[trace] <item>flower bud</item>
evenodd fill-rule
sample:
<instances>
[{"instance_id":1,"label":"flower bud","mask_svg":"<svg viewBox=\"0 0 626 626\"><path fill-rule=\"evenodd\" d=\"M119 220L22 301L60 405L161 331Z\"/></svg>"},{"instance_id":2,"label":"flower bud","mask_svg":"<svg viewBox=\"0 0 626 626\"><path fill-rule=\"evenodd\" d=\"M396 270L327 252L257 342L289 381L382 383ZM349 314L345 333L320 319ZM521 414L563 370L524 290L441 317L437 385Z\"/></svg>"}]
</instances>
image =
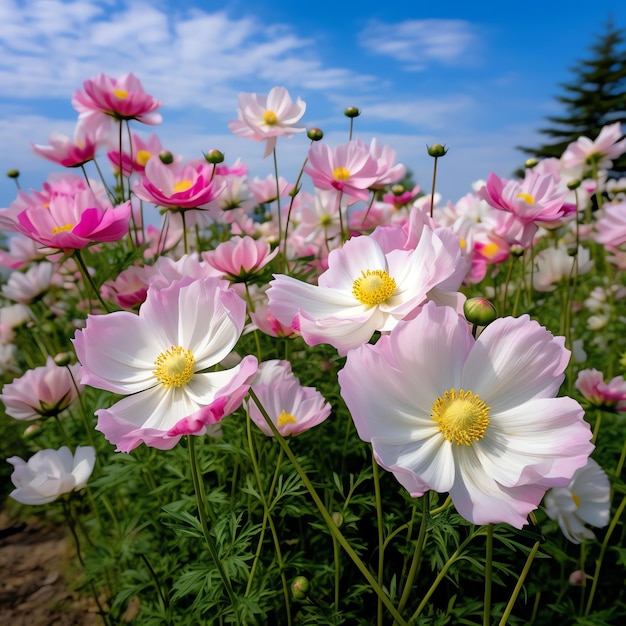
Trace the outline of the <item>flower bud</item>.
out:
<instances>
[{"instance_id":1,"label":"flower bud","mask_svg":"<svg viewBox=\"0 0 626 626\"><path fill-rule=\"evenodd\" d=\"M65 366L69 365L72 361L71 355L68 351L64 353L59 353L54 357L54 361L57 366Z\"/></svg>"},{"instance_id":2,"label":"flower bud","mask_svg":"<svg viewBox=\"0 0 626 626\"><path fill-rule=\"evenodd\" d=\"M159 154L159 158L163 164L168 165L172 163L173 163L174 159L173 155L171 152L167 151L163 151Z\"/></svg>"},{"instance_id":3,"label":"flower bud","mask_svg":"<svg viewBox=\"0 0 626 626\"><path fill-rule=\"evenodd\" d=\"M312 141L318 141L322 139L324 134L322 130L318 128L314 127L307 130L307 137Z\"/></svg>"},{"instance_id":4,"label":"flower bud","mask_svg":"<svg viewBox=\"0 0 626 626\"><path fill-rule=\"evenodd\" d=\"M14 179L16 179L19 177L20 173L18 169L11 169L6 172L7 177Z\"/></svg>"},{"instance_id":5,"label":"flower bud","mask_svg":"<svg viewBox=\"0 0 626 626\"><path fill-rule=\"evenodd\" d=\"M349 106L351 107L347 107L344 111L344 115L349 118L354 118L358 117L361 113L361 112L357 107Z\"/></svg>"},{"instance_id":6,"label":"flower bud","mask_svg":"<svg viewBox=\"0 0 626 626\"><path fill-rule=\"evenodd\" d=\"M531 169L537 165L539 161L535 158L530 158L526 160L525 164L525 168L530 169Z\"/></svg>"},{"instance_id":7,"label":"flower bud","mask_svg":"<svg viewBox=\"0 0 626 626\"><path fill-rule=\"evenodd\" d=\"M581 186L582 181L578 179L577 179L570 181L567 184L567 188L570 190L574 190Z\"/></svg>"},{"instance_id":8,"label":"flower bud","mask_svg":"<svg viewBox=\"0 0 626 626\"><path fill-rule=\"evenodd\" d=\"M210 164L218 164L223 162L225 157L223 153L217 149L213 149L204 155L205 160Z\"/></svg>"},{"instance_id":9,"label":"flower bud","mask_svg":"<svg viewBox=\"0 0 626 626\"><path fill-rule=\"evenodd\" d=\"M583 570L574 570L570 575L568 581L570 585L575 586L581 586L585 584L586 575Z\"/></svg>"},{"instance_id":10,"label":"flower bud","mask_svg":"<svg viewBox=\"0 0 626 626\"><path fill-rule=\"evenodd\" d=\"M392 191L390 192L396 196L400 196L405 192L405 188L404 185L397 183L392 186L390 190Z\"/></svg>"},{"instance_id":11,"label":"flower bud","mask_svg":"<svg viewBox=\"0 0 626 626\"><path fill-rule=\"evenodd\" d=\"M472 324L485 327L497 318L497 312L495 306L487 299L480 297L475 297L466 300L463 306L464 313L467 320Z\"/></svg>"},{"instance_id":12,"label":"flower bud","mask_svg":"<svg viewBox=\"0 0 626 626\"><path fill-rule=\"evenodd\" d=\"M28 426L24 431L23 435L24 439L29 440L36 438L41 432L41 425L37 423Z\"/></svg>"},{"instance_id":13,"label":"flower bud","mask_svg":"<svg viewBox=\"0 0 626 626\"><path fill-rule=\"evenodd\" d=\"M293 597L297 600L301 600L305 598L309 587L309 582L307 578L303 576L297 576L293 581L291 585L291 589Z\"/></svg>"},{"instance_id":14,"label":"flower bud","mask_svg":"<svg viewBox=\"0 0 626 626\"><path fill-rule=\"evenodd\" d=\"M427 150L429 155L434 158L443 157L449 150L440 144L435 144L432 146L427 146Z\"/></svg>"},{"instance_id":15,"label":"flower bud","mask_svg":"<svg viewBox=\"0 0 626 626\"><path fill-rule=\"evenodd\" d=\"M509 251L511 255L515 257L519 257L523 256L525 250L524 247L519 244L512 244L510 247Z\"/></svg>"},{"instance_id":16,"label":"flower bud","mask_svg":"<svg viewBox=\"0 0 626 626\"><path fill-rule=\"evenodd\" d=\"M343 515L339 512L333 512L331 516L335 525L339 528L342 526L343 522Z\"/></svg>"}]
</instances>

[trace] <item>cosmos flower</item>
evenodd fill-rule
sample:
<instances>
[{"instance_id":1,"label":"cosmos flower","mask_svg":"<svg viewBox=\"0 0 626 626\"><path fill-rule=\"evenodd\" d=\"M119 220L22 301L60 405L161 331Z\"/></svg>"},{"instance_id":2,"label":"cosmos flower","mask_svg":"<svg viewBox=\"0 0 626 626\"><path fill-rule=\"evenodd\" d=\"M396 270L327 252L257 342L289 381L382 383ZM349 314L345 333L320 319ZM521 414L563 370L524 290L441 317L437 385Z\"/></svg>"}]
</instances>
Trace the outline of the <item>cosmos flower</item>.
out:
<instances>
[{"instance_id":1,"label":"cosmos flower","mask_svg":"<svg viewBox=\"0 0 626 626\"><path fill-rule=\"evenodd\" d=\"M557 521L563 533L568 540L576 544L586 540L594 540L595 534L585 524L600 528L608 525L610 510L610 483L609 478L597 462L589 458L587 464L576 471L568 485L551 489L546 495L544 503L546 513L552 519Z\"/></svg>"},{"instance_id":2,"label":"cosmos flower","mask_svg":"<svg viewBox=\"0 0 626 626\"><path fill-rule=\"evenodd\" d=\"M626 412L626 382L622 376L616 376L608 382L604 382L603 373L595 369L584 369L579 372L575 385L584 397L592 406L613 412Z\"/></svg>"},{"instance_id":3,"label":"cosmos flower","mask_svg":"<svg viewBox=\"0 0 626 626\"><path fill-rule=\"evenodd\" d=\"M581 174L593 164L599 169L610 169L614 160L620 157L626 150L626 139L623 135L620 122L616 122L603 127L595 140L585 137L579 137L576 141L569 144L561 156L561 162L565 168L581 168Z\"/></svg>"},{"instance_id":4,"label":"cosmos flower","mask_svg":"<svg viewBox=\"0 0 626 626\"><path fill-rule=\"evenodd\" d=\"M239 407L257 368L256 358L248 355L235 368L219 371L206 371L217 365L229 355L241 335L246 315L246 303L218 277L209 277L202 279L182 278L163 288L150 287L138 315L125 311L119 311L104 315L88 316L85 329L77 331L73 341L78 358L83 367L82 383L127 396L109 408L97 410L98 428L118 450L128 452L142 443L160 449L170 449L186 434L204 435L208 428Z\"/></svg>"},{"instance_id":5,"label":"cosmos flower","mask_svg":"<svg viewBox=\"0 0 626 626\"><path fill-rule=\"evenodd\" d=\"M592 448L590 426L583 420L583 408L570 397L554 398L560 387L569 358L563 338L556 338L527 316L496 319L474 340L466 321L452 309L427 303L415 318L401 323L375 344L366 344L348 353L346 365L339 375L340 389L361 439L371 443L378 463L393 474L414 498L430 490L449 494L459 514L474 524L506 522L520 529L550 487L566 486L577 469L585 464Z\"/></svg>"}]
</instances>

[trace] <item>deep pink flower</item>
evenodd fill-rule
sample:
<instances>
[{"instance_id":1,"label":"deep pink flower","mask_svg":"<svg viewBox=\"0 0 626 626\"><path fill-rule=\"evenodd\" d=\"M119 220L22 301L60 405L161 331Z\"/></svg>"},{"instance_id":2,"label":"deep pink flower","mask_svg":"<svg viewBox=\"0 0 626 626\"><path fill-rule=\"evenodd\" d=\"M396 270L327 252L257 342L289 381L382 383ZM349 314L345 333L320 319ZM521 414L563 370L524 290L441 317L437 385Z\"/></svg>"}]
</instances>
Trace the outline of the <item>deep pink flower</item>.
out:
<instances>
[{"instance_id":1,"label":"deep pink flower","mask_svg":"<svg viewBox=\"0 0 626 626\"><path fill-rule=\"evenodd\" d=\"M590 426L583 419L584 411L576 401L567 397L554 398L561 386L570 354L562 337L556 338L528 316L498 318L474 340L467 322L452 309L427 303L415 318L402 322L375 344L366 344L348 353L345 367L339 374L340 389L361 438L371 444L378 463L393 474L414 498L430 490L449 494L459 514L474 524L507 523L521 529L550 487L566 487L577 468L584 466L592 450Z\"/></svg>"},{"instance_id":2,"label":"deep pink flower","mask_svg":"<svg viewBox=\"0 0 626 626\"><path fill-rule=\"evenodd\" d=\"M81 249L95 242L110 242L119 240L127 234L131 210L130 200L117 207L101 206L92 191L87 189L72 196L57 196L52 198L48 207L32 206L21 212L16 219L15 230L29 237L42 245L54 250L64 250Z\"/></svg>"},{"instance_id":3,"label":"deep pink flower","mask_svg":"<svg viewBox=\"0 0 626 626\"><path fill-rule=\"evenodd\" d=\"M223 183L219 183L213 180L214 167L203 160L197 160L184 164L164 164L157 155L149 159L145 167L144 176L139 180L135 181L133 188L134 193L141 199L161 207L180 210L204 208L219 196L223 188Z\"/></svg>"},{"instance_id":4,"label":"deep pink flower","mask_svg":"<svg viewBox=\"0 0 626 626\"><path fill-rule=\"evenodd\" d=\"M119 149L107 151L107 157L115 169L121 170L124 176L128 177L134 172L139 173L143 173L146 165L152 156L158 156L164 151L160 140L158 136L154 134L150 135L145 141L134 132L131 137L131 148L130 152L122 152L122 157L120 161L120 154ZM180 157L173 157L175 162L180 162Z\"/></svg>"},{"instance_id":5,"label":"deep pink flower","mask_svg":"<svg viewBox=\"0 0 626 626\"><path fill-rule=\"evenodd\" d=\"M362 142L352 141L332 149L326 144L319 142L313 143L308 152L308 161L304 171L310 176L314 185L321 189L333 189L358 199L367 200L369 193L368 189L379 179L379 166L376 160L371 155L369 150Z\"/></svg>"},{"instance_id":6,"label":"deep pink flower","mask_svg":"<svg viewBox=\"0 0 626 626\"><path fill-rule=\"evenodd\" d=\"M605 383L601 372L595 369L586 369L579 372L575 385L586 400L596 407L604 410L616 412L626 412L626 382L622 376L617 376Z\"/></svg>"},{"instance_id":7,"label":"deep pink flower","mask_svg":"<svg viewBox=\"0 0 626 626\"><path fill-rule=\"evenodd\" d=\"M32 144L33 152L39 156L65 167L78 167L94 159L98 148L102 139L99 131L91 132L84 125L79 123L76 128L75 134L73 139L59 133L53 133L49 138L49 145Z\"/></svg>"},{"instance_id":8,"label":"deep pink flower","mask_svg":"<svg viewBox=\"0 0 626 626\"><path fill-rule=\"evenodd\" d=\"M76 90L73 95L72 104L80 114L79 118L94 126L104 121L103 116L121 120L136 120L143 123L153 125L159 124L162 120L161 115L154 112L161 106L161 101L156 99L145 92L139 79L130 72L117 78L113 78L102 74L83 82L84 91Z\"/></svg>"}]
</instances>

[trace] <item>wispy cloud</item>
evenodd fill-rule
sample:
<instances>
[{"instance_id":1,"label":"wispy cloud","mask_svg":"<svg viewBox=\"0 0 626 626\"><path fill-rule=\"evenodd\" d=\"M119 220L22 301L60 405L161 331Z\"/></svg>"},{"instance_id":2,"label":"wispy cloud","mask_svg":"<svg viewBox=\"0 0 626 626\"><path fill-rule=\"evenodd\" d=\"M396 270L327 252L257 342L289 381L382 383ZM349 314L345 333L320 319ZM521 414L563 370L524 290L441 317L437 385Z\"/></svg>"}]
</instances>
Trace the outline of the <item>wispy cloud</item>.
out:
<instances>
[{"instance_id":1,"label":"wispy cloud","mask_svg":"<svg viewBox=\"0 0 626 626\"><path fill-rule=\"evenodd\" d=\"M405 69L413 71L424 70L434 63L449 65L466 65L476 59L480 39L475 25L462 20L434 19L408 20L392 24L373 20L360 34L359 41L362 47L370 52L390 57L404 64Z\"/></svg>"}]
</instances>

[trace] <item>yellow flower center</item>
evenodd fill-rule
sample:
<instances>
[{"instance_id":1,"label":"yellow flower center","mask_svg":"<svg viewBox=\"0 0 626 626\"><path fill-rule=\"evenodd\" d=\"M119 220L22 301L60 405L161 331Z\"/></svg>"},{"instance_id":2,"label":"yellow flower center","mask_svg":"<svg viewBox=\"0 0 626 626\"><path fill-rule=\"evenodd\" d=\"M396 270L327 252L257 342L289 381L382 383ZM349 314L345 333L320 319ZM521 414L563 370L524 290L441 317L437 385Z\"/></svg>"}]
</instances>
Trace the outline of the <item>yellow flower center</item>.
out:
<instances>
[{"instance_id":1,"label":"yellow flower center","mask_svg":"<svg viewBox=\"0 0 626 626\"><path fill-rule=\"evenodd\" d=\"M495 243L493 242L489 242L491 243L488 243L483 247L481 251L484 256L489 257L490 257L494 255L499 251L499 246Z\"/></svg>"},{"instance_id":2,"label":"yellow flower center","mask_svg":"<svg viewBox=\"0 0 626 626\"><path fill-rule=\"evenodd\" d=\"M183 180L181 180L176 182L174 185L174 192L178 193L181 192L188 190L192 185L192 181L187 179Z\"/></svg>"},{"instance_id":3,"label":"yellow flower center","mask_svg":"<svg viewBox=\"0 0 626 626\"><path fill-rule=\"evenodd\" d=\"M489 409L478 395L469 391L449 389L432 404L431 418L439 424L439 431L443 433L445 438L452 443L468 445L483 438L489 422L488 415Z\"/></svg>"},{"instance_id":4,"label":"yellow flower center","mask_svg":"<svg viewBox=\"0 0 626 626\"><path fill-rule=\"evenodd\" d=\"M57 234L63 232L67 232L72 231L74 225L70 223L66 223L65 225L53 227L51 231L51 234Z\"/></svg>"},{"instance_id":5,"label":"yellow flower center","mask_svg":"<svg viewBox=\"0 0 626 626\"><path fill-rule=\"evenodd\" d=\"M191 379L193 375L193 367L195 363L195 359L191 350L183 348L180 346L172 346L167 350L160 353L154 363L156 367L153 373L157 379L165 388L176 387L180 387L188 383Z\"/></svg>"},{"instance_id":6,"label":"yellow flower center","mask_svg":"<svg viewBox=\"0 0 626 626\"><path fill-rule=\"evenodd\" d=\"M396 283L394 279L390 277L387 271L383 270L371 270L361 271L361 276L356 279L353 284L352 291L355 298L363 304L371 306L377 305L385 301L393 295L396 289Z\"/></svg>"},{"instance_id":7,"label":"yellow flower center","mask_svg":"<svg viewBox=\"0 0 626 626\"><path fill-rule=\"evenodd\" d=\"M119 99L125 99L128 97L128 93L126 90L122 89L117 89L113 90L113 95L117 97Z\"/></svg>"},{"instance_id":8,"label":"yellow flower center","mask_svg":"<svg viewBox=\"0 0 626 626\"><path fill-rule=\"evenodd\" d=\"M575 494L572 493L571 495L572 499L573 500L576 507L576 508L580 508L581 502L580 498Z\"/></svg>"},{"instance_id":9,"label":"yellow flower center","mask_svg":"<svg viewBox=\"0 0 626 626\"><path fill-rule=\"evenodd\" d=\"M535 204L535 200L533 196L531 194L523 193L519 193L516 198L519 198L523 200L528 204L533 205Z\"/></svg>"},{"instance_id":10,"label":"yellow flower center","mask_svg":"<svg viewBox=\"0 0 626 626\"><path fill-rule=\"evenodd\" d=\"M266 125L271 126L275 126L278 122L278 118L275 112L271 110L266 110L263 115L263 121Z\"/></svg>"},{"instance_id":11,"label":"yellow flower center","mask_svg":"<svg viewBox=\"0 0 626 626\"><path fill-rule=\"evenodd\" d=\"M149 151L145 150L139 150L136 157L137 163L143 167L145 167L145 166L152 155Z\"/></svg>"},{"instance_id":12,"label":"yellow flower center","mask_svg":"<svg viewBox=\"0 0 626 626\"><path fill-rule=\"evenodd\" d=\"M335 180L340 181L347 181L350 177L350 173L348 169L342 166L334 168L333 172L333 176Z\"/></svg>"},{"instance_id":13,"label":"yellow flower center","mask_svg":"<svg viewBox=\"0 0 626 626\"><path fill-rule=\"evenodd\" d=\"M287 424L297 423L297 420L295 416L282 410L279 416L278 415L277 425L280 426Z\"/></svg>"}]
</instances>

